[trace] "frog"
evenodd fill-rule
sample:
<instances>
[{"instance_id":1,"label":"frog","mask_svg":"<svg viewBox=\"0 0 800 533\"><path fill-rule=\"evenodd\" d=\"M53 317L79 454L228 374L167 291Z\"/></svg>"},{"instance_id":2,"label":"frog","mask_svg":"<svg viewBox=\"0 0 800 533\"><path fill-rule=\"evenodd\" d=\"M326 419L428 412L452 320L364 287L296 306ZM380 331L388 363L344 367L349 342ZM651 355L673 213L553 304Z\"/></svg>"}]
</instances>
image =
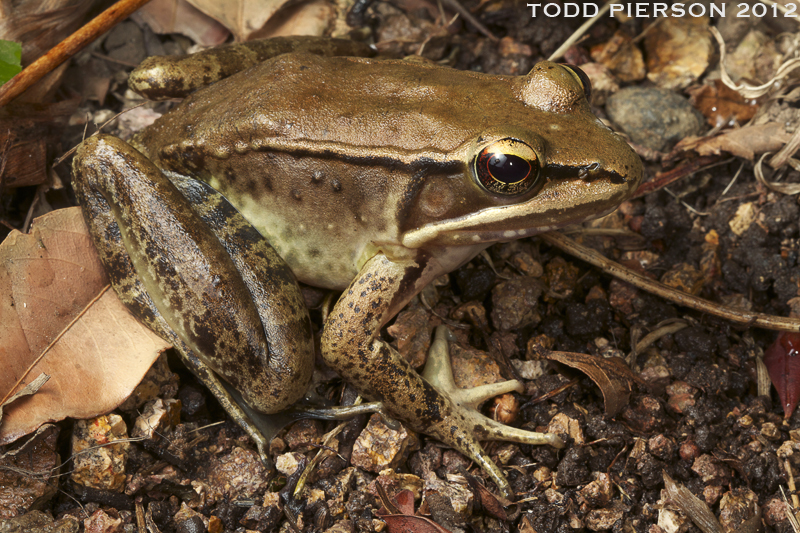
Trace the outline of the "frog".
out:
<instances>
[{"instance_id":1,"label":"frog","mask_svg":"<svg viewBox=\"0 0 800 533\"><path fill-rule=\"evenodd\" d=\"M322 360L363 395L380 403L391 417L460 451L481 467L505 498L514 499L508 479L480 444L487 439L564 447L560 436L513 428L482 415L479 404L501 393L524 390L518 379L462 390L453 384L446 329L437 329L426 366L420 374L382 336L381 329L430 283L460 267L494 243L521 239L608 214L635 191L642 178L642 162L625 140L596 117L590 105L591 83L579 68L541 60L525 75L492 75L423 62L369 57L371 49L355 42L324 39L274 39L256 43L242 43L183 57L150 58L130 75L129 86L152 99L183 98L182 102L127 142L108 134L85 138L73 160L73 186L112 286L131 312L175 347L190 368L253 439L263 458L268 444L252 420L256 413L277 413L299 399L308 386L315 358L312 327L298 282L341 293L324 323L319 343Z\"/></svg>"}]
</instances>

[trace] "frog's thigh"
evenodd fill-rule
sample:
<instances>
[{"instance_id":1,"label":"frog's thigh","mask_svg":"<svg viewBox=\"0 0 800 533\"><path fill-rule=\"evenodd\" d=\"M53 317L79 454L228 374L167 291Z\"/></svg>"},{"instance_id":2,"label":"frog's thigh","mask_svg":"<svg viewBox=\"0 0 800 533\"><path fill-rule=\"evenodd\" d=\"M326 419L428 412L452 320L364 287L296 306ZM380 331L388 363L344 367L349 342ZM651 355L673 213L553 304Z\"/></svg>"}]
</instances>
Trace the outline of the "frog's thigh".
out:
<instances>
[{"instance_id":1,"label":"frog's thigh","mask_svg":"<svg viewBox=\"0 0 800 533\"><path fill-rule=\"evenodd\" d=\"M199 358L243 394L249 405L262 412L273 412L281 409L302 394L310 371L307 367L301 368L302 379L290 372L296 368L272 356L258 312L252 301L252 295L227 252L213 233L194 214L191 206L166 177L143 155L119 139L109 136L97 136L86 140L76 155L74 168L82 198L104 198L118 223L117 228L137 274L159 314L170 328ZM96 243L101 244L108 235L94 233ZM84 203L85 214L89 219L96 214ZM287 396L285 385L300 382ZM114 271L116 263L105 263L106 269Z\"/></svg>"}]
</instances>

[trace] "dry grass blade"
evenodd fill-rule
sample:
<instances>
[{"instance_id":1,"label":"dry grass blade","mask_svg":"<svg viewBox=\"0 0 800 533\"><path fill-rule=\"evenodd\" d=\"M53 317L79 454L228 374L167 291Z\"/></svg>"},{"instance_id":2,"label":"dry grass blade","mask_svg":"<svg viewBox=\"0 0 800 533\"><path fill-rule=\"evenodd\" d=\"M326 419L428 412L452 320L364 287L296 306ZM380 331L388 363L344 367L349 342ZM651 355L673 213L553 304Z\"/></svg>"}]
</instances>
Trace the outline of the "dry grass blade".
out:
<instances>
[{"instance_id":1,"label":"dry grass blade","mask_svg":"<svg viewBox=\"0 0 800 533\"><path fill-rule=\"evenodd\" d=\"M720 73L723 83L731 89L737 92L746 98L757 98L762 96L772 90L780 80L788 76L795 70L800 67L800 58L791 59L781 64L774 76L767 82L758 86L754 86L744 83L740 85L733 82L725 68L726 48L724 41L717 28L711 27L710 31L717 41L720 51Z\"/></svg>"},{"instance_id":2,"label":"dry grass blade","mask_svg":"<svg viewBox=\"0 0 800 533\"><path fill-rule=\"evenodd\" d=\"M677 484L666 472L662 472L668 497L674 504L678 506L679 510L691 518L692 522L705 533L723 533L723 530L719 522L707 504L698 498L693 494L685 486Z\"/></svg>"}]
</instances>

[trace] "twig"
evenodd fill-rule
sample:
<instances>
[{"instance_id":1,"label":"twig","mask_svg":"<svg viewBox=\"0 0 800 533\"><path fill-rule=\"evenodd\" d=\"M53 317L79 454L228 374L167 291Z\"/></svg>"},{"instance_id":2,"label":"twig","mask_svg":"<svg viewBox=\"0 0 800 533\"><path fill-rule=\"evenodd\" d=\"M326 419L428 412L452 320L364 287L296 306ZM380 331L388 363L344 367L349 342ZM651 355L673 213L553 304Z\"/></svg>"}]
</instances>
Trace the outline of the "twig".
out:
<instances>
[{"instance_id":1,"label":"twig","mask_svg":"<svg viewBox=\"0 0 800 533\"><path fill-rule=\"evenodd\" d=\"M62 63L71 57L99 36L104 33L123 20L150 0L120 0L98 16L65 39L31 64L0 88L0 107L4 106L10 102Z\"/></svg>"},{"instance_id":2,"label":"twig","mask_svg":"<svg viewBox=\"0 0 800 533\"><path fill-rule=\"evenodd\" d=\"M581 245L556 231L539 235L542 240L570 254L599 268L608 274L618 278L639 288L677 304L748 327L758 327L766 329L781 331L800 331L800 319L789 318L747 311L724 306L672 288L666 285L648 278L641 274L606 258L597 252Z\"/></svg>"}]
</instances>

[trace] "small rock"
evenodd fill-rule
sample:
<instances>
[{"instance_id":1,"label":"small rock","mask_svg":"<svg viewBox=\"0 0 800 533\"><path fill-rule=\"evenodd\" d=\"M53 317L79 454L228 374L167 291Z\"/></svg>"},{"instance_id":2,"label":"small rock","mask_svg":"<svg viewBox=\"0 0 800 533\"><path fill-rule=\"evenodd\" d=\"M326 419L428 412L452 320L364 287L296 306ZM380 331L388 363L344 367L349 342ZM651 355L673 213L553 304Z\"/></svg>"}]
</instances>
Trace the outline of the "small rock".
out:
<instances>
[{"instance_id":1,"label":"small rock","mask_svg":"<svg viewBox=\"0 0 800 533\"><path fill-rule=\"evenodd\" d=\"M615 523L623 518L624 512L620 509L593 509L586 515L585 523L587 528L593 531L603 531L612 529Z\"/></svg>"},{"instance_id":2,"label":"small rock","mask_svg":"<svg viewBox=\"0 0 800 533\"><path fill-rule=\"evenodd\" d=\"M699 475L705 484L712 485L727 485L730 480L730 471L728 467L709 454L703 454L695 460L692 466L692 470Z\"/></svg>"},{"instance_id":3,"label":"small rock","mask_svg":"<svg viewBox=\"0 0 800 533\"><path fill-rule=\"evenodd\" d=\"M500 283L492 291L492 310L491 314L492 322L498 330L505 331L538 324L541 318L538 312L538 301L543 291L542 283L535 278L525 277L519 277Z\"/></svg>"},{"instance_id":4,"label":"small rock","mask_svg":"<svg viewBox=\"0 0 800 533\"><path fill-rule=\"evenodd\" d=\"M162 354L148 370L141 382L137 385L132 394L118 407L123 411L132 411L138 409L146 403L157 398L174 398L178 390L179 378L177 374L172 372L169 368L166 355Z\"/></svg>"},{"instance_id":5,"label":"small rock","mask_svg":"<svg viewBox=\"0 0 800 533\"><path fill-rule=\"evenodd\" d=\"M120 492L124 489L129 443L125 442L111 445L106 444L122 439L128 439L127 428L122 418L116 414L110 414L87 420L77 420L73 426L72 449L74 467L71 477L75 483L93 488Z\"/></svg>"},{"instance_id":6,"label":"small rock","mask_svg":"<svg viewBox=\"0 0 800 533\"><path fill-rule=\"evenodd\" d=\"M313 445L321 440L322 430L321 422L317 420L306 419L295 422L286 433L283 439L291 451L305 452L311 449Z\"/></svg>"},{"instance_id":7,"label":"small rock","mask_svg":"<svg viewBox=\"0 0 800 533\"><path fill-rule=\"evenodd\" d=\"M89 517L84 520L85 533L117 533L122 531L122 521L117 511L111 508L107 514L103 509L98 509Z\"/></svg>"},{"instance_id":8,"label":"small rock","mask_svg":"<svg viewBox=\"0 0 800 533\"><path fill-rule=\"evenodd\" d=\"M606 108L610 118L626 132L634 142L656 151L665 151L680 140L691 135L699 135L704 129L705 119L690 103L687 99L672 91L658 88L627 87L609 97Z\"/></svg>"},{"instance_id":9,"label":"small rock","mask_svg":"<svg viewBox=\"0 0 800 533\"><path fill-rule=\"evenodd\" d=\"M666 391L669 397L667 408L673 412L679 414L685 413L687 408L694 406L696 402L695 397L698 391L687 383L682 381L676 381L667 387Z\"/></svg>"},{"instance_id":10,"label":"small rock","mask_svg":"<svg viewBox=\"0 0 800 533\"><path fill-rule=\"evenodd\" d=\"M723 487L716 485L709 485L703 488L703 498L706 503L710 506L715 505L723 493L724 489Z\"/></svg>"},{"instance_id":11,"label":"small rock","mask_svg":"<svg viewBox=\"0 0 800 533\"><path fill-rule=\"evenodd\" d=\"M780 523L788 520L787 510L788 508L787 504L779 497L774 497L767 500L767 501L762 508L762 516L766 524L774 528Z\"/></svg>"},{"instance_id":12,"label":"small rock","mask_svg":"<svg viewBox=\"0 0 800 533\"><path fill-rule=\"evenodd\" d=\"M629 405L624 408L621 416L637 431L648 433L662 426L666 420L666 416L663 408L660 402L655 398L646 394L636 399Z\"/></svg>"},{"instance_id":13,"label":"small rock","mask_svg":"<svg viewBox=\"0 0 800 533\"><path fill-rule=\"evenodd\" d=\"M759 513L758 500L758 496L748 488L743 487L734 489L724 494L720 502L720 514L719 519L723 528L726 533L733 533L740 529L741 525L755 519L755 515ZM756 525L760 527L760 519Z\"/></svg>"},{"instance_id":14,"label":"small rock","mask_svg":"<svg viewBox=\"0 0 800 533\"><path fill-rule=\"evenodd\" d=\"M396 340L398 352L406 359L412 367L417 368L423 365L426 359L428 350L430 348L432 331L435 325L431 320L431 313L422 306L417 304L403 310L397 317L394 323L386 331Z\"/></svg>"},{"instance_id":15,"label":"small rock","mask_svg":"<svg viewBox=\"0 0 800 533\"><path fill-rule=\"evenodd\" d=\"M181 404L179 400L172 399L164 400L158 398L145 404L141 414L136 419L130 435L134 438L141 438L154 441L159 441L162 435L168 432L178 424L180 420Z\"/></svg>"},{"instance_id":16,"label":"small rock","mask_svg":"<svg viewBox=\"0 0 800 533\"><path fill-rule=\"evenodd\" d=\"M651 454L665 461L670 461L673 457L677 449L676 443L671 439L662 434L658 434L650 438L648 442L648 448Z\"/></svg>"},{"instance_id":17,"label":"small rock","mask_svg":"<svg viewBox=\"0 0 800 533\"><path fill-rule=\"evenodd\" d=\"M547 432L552 434L561 435L568 435L578 446L586 443L579 419L570 418L566 413L558 413L553 417L548 425Z\"/></svg>"},{"instance_id":18,"label":"small rock","mask_svg":"<svg viewBox=\"0 0 800 533\"><path fill-rule=\"evenodd\" d=\"M207 484L211 492L210 496L217 501L223 498L228 500L247 499L254 497L258 493L265 490L268 484L267 472L258 455L255 451L245 449L237 446L233 448L231 452L225 455L212 457L205 469L205 476L201 477Z\"/></svg>"},{"instance_id":19,"label":"small rock","mask_svg":"<svg viewBox=\"0 0 800 533\"><path fill-rule=\"evenodd\" d=\"M684 461L691 462L695 461L699 456L701 452L699 447L693 440L689 439L682 443L679 449L679 455Z\"/></svg>"},{"instance_id":20,"label":"small rock","mask_svg":"<svg viewBox=\"0 0 800 533\"><path fill-rule=\"evenodd\" d=\"M611 481L607 473L595 472L594 475L595 479L584 487L578 492L578 500L580 504L585 505L591 508L601 508L606 506L612 499L614 491Z\"/></svg>"},{"instance_id":21,"label":"small rock","mask_svg":"<svg viewBox=\"0 0 800 533\"><path fill-rule=\"evenodd\" d=\"M385 425L378 414L372 414L366 428L361 433L354 444L351 459L352 465L370 472L378 473L386 468L396 468L400 463L408 446L409 436L407 430L401 424L400 431L392 430Z\"/></svg>"}]
</instances>

